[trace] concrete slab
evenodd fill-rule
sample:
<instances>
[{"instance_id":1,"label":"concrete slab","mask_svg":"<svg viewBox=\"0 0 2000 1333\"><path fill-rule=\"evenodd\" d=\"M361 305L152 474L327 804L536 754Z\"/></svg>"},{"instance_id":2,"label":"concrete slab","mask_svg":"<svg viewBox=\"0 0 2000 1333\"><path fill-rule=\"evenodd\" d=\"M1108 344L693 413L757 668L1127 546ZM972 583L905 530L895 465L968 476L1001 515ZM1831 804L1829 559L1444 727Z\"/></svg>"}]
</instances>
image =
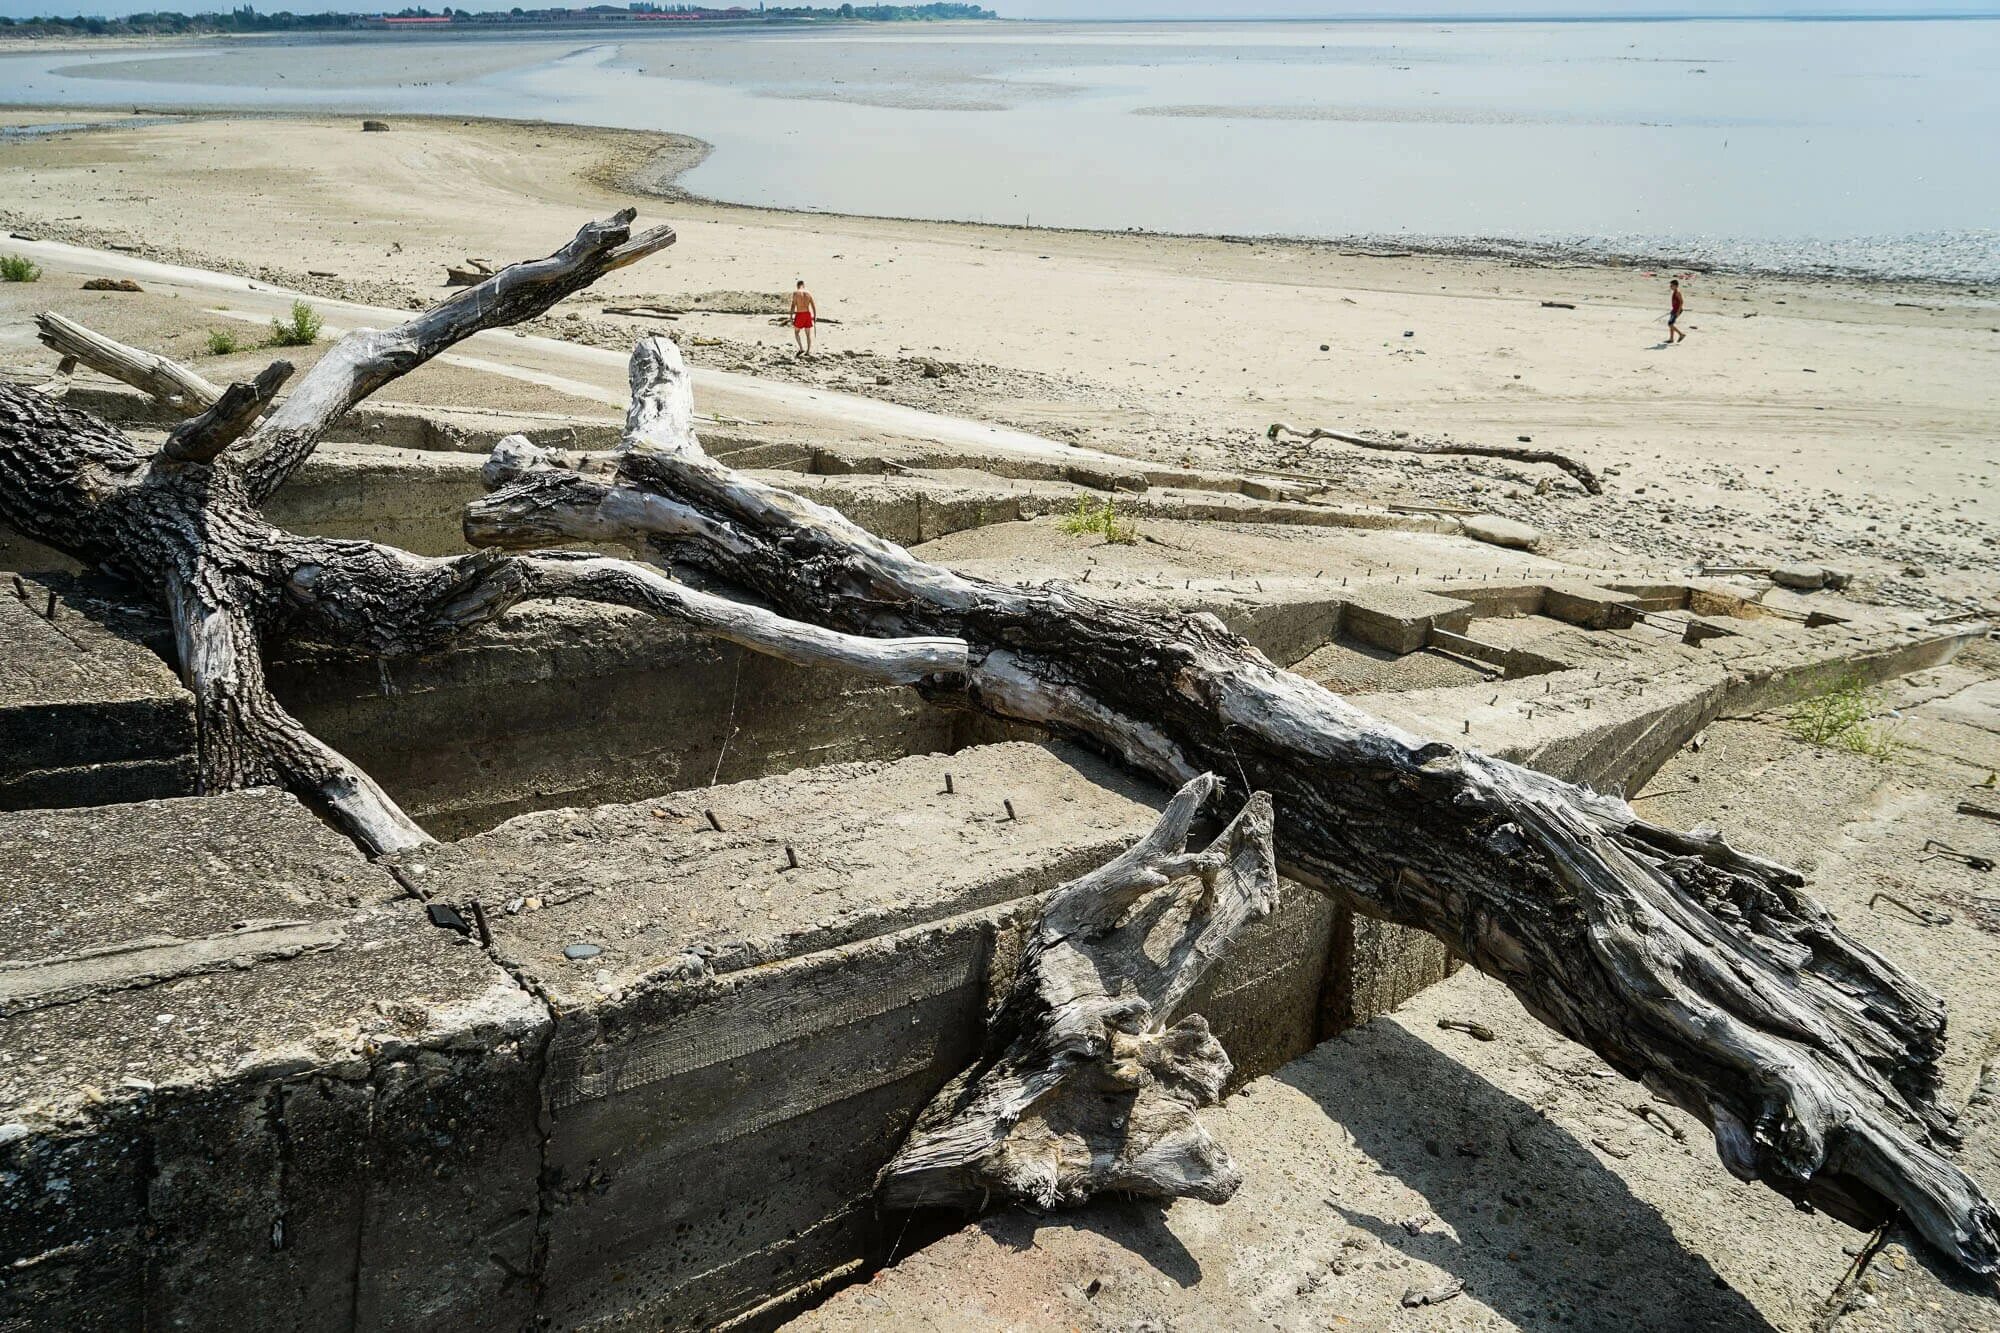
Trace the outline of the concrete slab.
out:
<instances>
[{"instance_id":1,"label":"concrete slab","mask_svg":"<svg viewBox=\"0 0 2000 1333\"><path fill-rule=\"evenodd\" d=\"M0 809L77 805L183 794L192 790L193 702L170 668L141 641L139 616L93 582L55 575L21 580L18 592L11 578L0 577L0 681ZM59 599L53 616L47 615L51 593Z\"/></svg>"},{"instance_id":2,"label":"concrete slab","mask_svg":"<svg viewBox=\"0 0 2000 1333\"><path fill-rule=\"evenodd\" d=\"M1432 629L1461 630L1471 621L1472 605L1453 598L1442 597L1413 586L1375 582L1343 594L1344 613L1341 627L1350 637L1394 653L1409 654L1426 647Z\"/></svg>"},{"instance_id":3,"label":"concrete slab","mask_svg":"<svg viewBox=\"0 0 2000 1333\"><path fill-rule=\"evenodd\" d=\"M429 1329L527 1317L527 1293L508 1281L505 1265L531 1266L539 1148L535 1067L547 1011L475 948L429 925L390 879L287 795L250 792L97 809L0 815L0 852L26 885L0 918L0 1255L0 1325L89 1329L240 1326Z\"/></svg>"}]
</instances>

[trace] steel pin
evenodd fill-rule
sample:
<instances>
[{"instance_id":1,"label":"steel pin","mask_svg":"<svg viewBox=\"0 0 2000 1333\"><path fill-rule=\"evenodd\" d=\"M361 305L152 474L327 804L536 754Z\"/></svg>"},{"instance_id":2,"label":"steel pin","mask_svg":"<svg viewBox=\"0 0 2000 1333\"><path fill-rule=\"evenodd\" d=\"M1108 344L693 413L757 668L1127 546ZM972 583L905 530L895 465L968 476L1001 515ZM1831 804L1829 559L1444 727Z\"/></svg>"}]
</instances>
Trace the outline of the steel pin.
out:
<instances>
[{"instance_id":1,"label":"steel pin","mask_svg":"<svg viewBox=\"0 0 2000 1333\"><path fill-rule=\"evenodd\" d=\"M1009 821L1013 821L1018 819L1017 815L1010 799L1004 799L1003 804Z\"/></svg>"},{"instance_id":2,"label":"steel pin","mask_svg":"<svg viewBox=\"0 0 2000 1333\"><path fill-rule=\"evenodd\" d=\"M705 809L704 814L709 824L713 830L719 832L723 831L723 827L712 809Z\"/></svg>"}]
</instances>

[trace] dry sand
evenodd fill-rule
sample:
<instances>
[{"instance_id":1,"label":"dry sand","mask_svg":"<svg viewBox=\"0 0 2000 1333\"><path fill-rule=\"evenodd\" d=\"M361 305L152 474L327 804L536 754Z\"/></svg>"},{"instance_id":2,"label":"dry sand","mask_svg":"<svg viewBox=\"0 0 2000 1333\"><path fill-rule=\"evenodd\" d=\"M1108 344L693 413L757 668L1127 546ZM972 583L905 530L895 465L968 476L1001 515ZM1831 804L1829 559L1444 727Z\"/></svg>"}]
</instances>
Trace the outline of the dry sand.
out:
<instances>
[{"instance_id":1,"label":"dry sand","mask_svg":"<svg viewBox=\"0 0 2000 1333\"><path fill-rule=\"evenodd\" d=\"M1666 273L1591 264L1551 267L1469 257L1365 257L1328 245L1033 230L781 213L640 193L700 152L688 143L630 132L505 123L398 119L389 134L363 134L354 119L231 116L121 125L0 142L7 226L46 238L133 245L141 252L395 306L437 299L445 263L473 255L502 261L547 252L585 218L629 203L680 228L681 243L663 259L614 275L546 327L581 340L618 343L651 324L603 318L602 305L721 292L782 293L803 276L829 317L814 364L794 364L789 334L758 314L692 312L670 327L699 363L839 387L1009 424L1119 453L1323 473L1353 491L1472 504L1525 519L1614 558L1756 564L1809 558L1853 568L1874 596L1947 610L2000 604L1993 570L2000 531L2000 295L1973 290L1720 274L1689 275L1688 342L1662 346ZM1273 420L1496 443L1519 438L1584 457L1609 474L1608 495L1591 501L1560 480L1537 495L1538 469L1487 462L1421 462L1330 445L1280 450L1261 438ZM919 357L946 363L927 379Z\"/></svg>"}]
</instances>

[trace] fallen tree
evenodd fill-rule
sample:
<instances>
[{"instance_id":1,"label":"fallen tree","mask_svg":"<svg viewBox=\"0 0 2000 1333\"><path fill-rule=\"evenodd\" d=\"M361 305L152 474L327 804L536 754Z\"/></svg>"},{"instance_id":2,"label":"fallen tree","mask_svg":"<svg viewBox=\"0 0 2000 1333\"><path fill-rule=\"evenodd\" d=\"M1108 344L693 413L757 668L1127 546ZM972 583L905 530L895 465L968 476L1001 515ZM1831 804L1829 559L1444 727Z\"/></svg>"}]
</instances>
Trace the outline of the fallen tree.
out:
<instances>
[{"instance_id":1,"label":"fallen tree","mask_svg":"<svg viewBox=\"0 0 2000 1333\"><path fill-rule=\"evenodd\" d=\"M963 665L963 644L929 637L899 641L841 635L687 588L647 565L559 552L516 557L487 551L450 559L425 558L371 542L300 536L267 522L257 508L307 457L334 421L371 393L479 330L531 319L603 274L656 252L675 240L670 227L632 236L630 212L585 227L557 254L511 267L392 330L353 332L327 351L279 406L258 420L292 369L278 361L254 381L219 390L165 359L133 350L54 315L38 321L59 350L194 413L155 452L45 395L0 385L0 520L88 566L122 578L164 605L171 616L182 675L196 700L199 788L207 792L280 781L320 805L366 848L378 853L424 844L429 838L366 773L307 731L272 697L264 679L263 649L274 636L294 636L391 655L433 650L525 601L566 596L627 606L688 623L764 652L904 682Z\"/></svg>"},{"instance_id":2,"label":"fallen tree","mask_svg":"<svg viewBox=\"0 0 2000 1333\"><path fill-rule=\"evenodd\" d=\"M497 448L485 474L493 493L467 508L466 535L475 545L526 549L557 541L621 542L796 619L859 635L945 635L970 645L968 671L918 684L929 700L1031 724L1085 743L1173 786L1214 771L1230 801L1267 790L1275 802L1280 864L1287 874L1369 915L1426 930L1514 992L1532 1013L1709 1125L1728 1169L1860 1226L1899 1210L1956 1263L1985 1274L2000 1266L2000 1218L1978 1187L1942 1154L1956 1142L1952 1114L1937 1102L1945 1017L1940 1002L1871 950L1843 934L1793 871L1736 851L1713 832L1682 833L1640 820L1624 802L1452 744L1426 742L1373 719L1316 684L1278 668L1210 615L1147 611L1088 597L1072 586L1002 586L921 561L821 505L736 472L708 457L694 437L691 380L673 344L650 338L634 349L626 440L609 475L582 471L515 436Z\"/></svg>"},{"instance_id":3,"label":"fallen tree","mask_svg":"<svg viewBox=\"0 0 2000 1333\"><path fill-rule=\"evenodd\" d=\"M1093 746L1172 786L1214 772L1221 800L1271 794L1283 871L1360 911L1429 931L1512 990L1533 1013L1709 1124L1730 1170L1864 1226L1896 1209L1960 1266L1988 1274L2000 1263L2000 1230L1992 1204L1940 1151L1953 1142L1952 1116L1937 1103L1944 1020L1940 1002L1838 928L1791 871L1735 851L1712 832L1681 833L1642 821L1622 802L1450 744L1424 742L1367 716L1317 685L1279 669L1211 616L1134 610L1061 586L1005 587L924 563L821 506L733 471L706 456L694 435L691 381L672 343L646 339L634 351L627 439L609 474L583 472L515 437L496 450L486 474L495 492L467 509L466 534L485 551L432 560L368 542L301 537L267 523L257 506L300 465L340 413L463 337L536 315L604 273L669 245L671 230L630 235L628 214L586 227L557 255L509 268L392 331L350 333L255 425L284 370L221 392L171 450L147 451L95 418L31 392L0 387L0 519L160 600L172 611L183 673L196 697L204 791L281 780L320 804L374 852L427 839L369 778L286 715L264 687L260 652L270 637L292 634L387 654L428 651L534 597L578 596L680 617L759 650L914 684L933 702L1035 724ZM620 542L712 581L704 592L629 559L533 549L550 542Z\"/></svg>"},{"instance_id":4,"label":"fallen tree","mask_svg":"<svg viewBox=\"0 0 2000 1333\"><path fill-rule=\"evenodd\" d=\"M1303 431L1284 423L1273 423L1266 431L1267 438L1275 442L1287 436L1307 443L1325 439L1373 450L1432 456L1450 455L1493 458L1526 463L1551 465L1569 474L1591 495L1602 494L1602 485L1593 469L1580 461L1555 451L1523 447L1449 443L1415 440L1390 440L1314 427Z\"/></svg>"}]
</instances>

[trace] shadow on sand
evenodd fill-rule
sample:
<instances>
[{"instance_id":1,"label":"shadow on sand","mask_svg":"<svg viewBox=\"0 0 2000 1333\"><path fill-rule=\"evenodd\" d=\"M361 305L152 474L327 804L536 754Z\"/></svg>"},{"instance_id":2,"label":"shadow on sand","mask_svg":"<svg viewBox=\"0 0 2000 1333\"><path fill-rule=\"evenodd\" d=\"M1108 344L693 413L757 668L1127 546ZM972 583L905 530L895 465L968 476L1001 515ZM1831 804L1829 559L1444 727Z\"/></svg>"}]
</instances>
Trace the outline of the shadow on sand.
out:
<instances>
[{"instance_id":1,"label":"shadow on sand","mask_svg":"<svg viewBox=\"0 0 2000 1333\"><path fill-rule=\"evenodd\" d=\"M1648 1330L1768 1330L1772 1326L1701 1257L1685 1248L1663 1217L1563 1128L1390 1021L1378 1021L1288 1066L1274 1076L1315 1100L1389 1176L1422 1194L1436 1220L1412 1234L1401 1218L1376 1218L1331 1198L1349 1220L1403 1254L1426 1261L1464 1281L1468 1294L1519 1325Z\"/></svg>"}]
</instances>

